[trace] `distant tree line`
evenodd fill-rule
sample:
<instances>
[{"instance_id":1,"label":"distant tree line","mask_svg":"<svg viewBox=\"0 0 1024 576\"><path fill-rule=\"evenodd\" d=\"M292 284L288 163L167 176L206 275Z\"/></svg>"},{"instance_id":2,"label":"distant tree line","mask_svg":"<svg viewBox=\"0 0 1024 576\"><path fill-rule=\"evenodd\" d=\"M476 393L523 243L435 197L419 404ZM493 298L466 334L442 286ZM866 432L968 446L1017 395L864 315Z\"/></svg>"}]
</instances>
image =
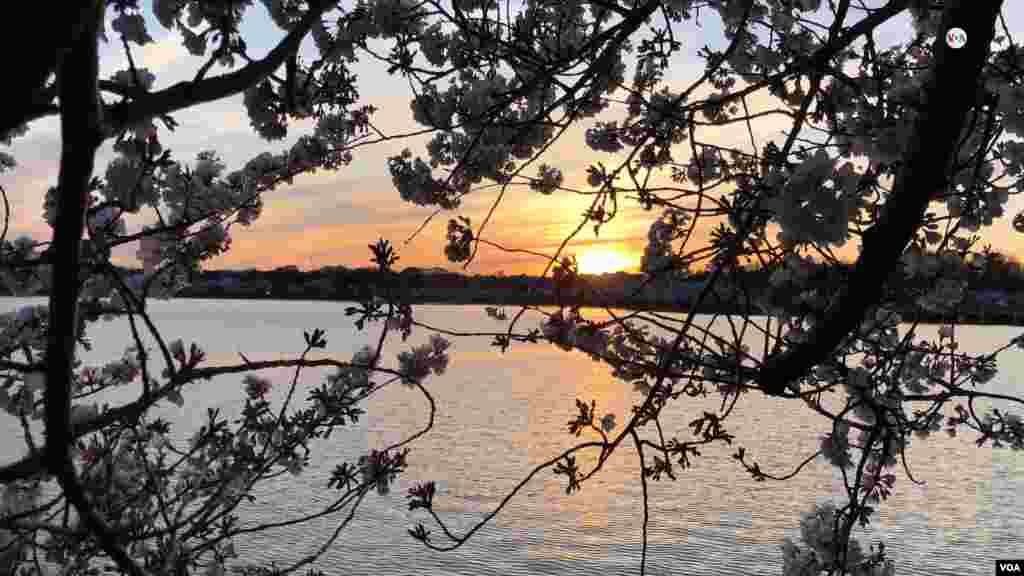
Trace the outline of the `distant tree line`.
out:
<instances>
[{"instance_id":1,"label":"distant tree line","mask_svg":"<svg viewBox=\"0 0 1024 576\"><path fill-rule=\"evenodd\" d=\"M177 292L179 298L234 298L251 299L360 301L392 297L411 303L487 304L496 305L554 305L670 309L687 310L708 277L708 271L672 276L621 272L597 275L577 275L573 286L559 286L552 279L521 275L472 275L439 269L410 268L383 273L376 269L333 266L304 271L293 265L269 270L216 270L197 272L191 284ZM729 272L729 282L721 284L701 303L701 311L726 313L747 307L753 309L786 309L794 314L813 313L813 299L806 296L833 284L839 276L849 274L849 268L830 266L810 269L799 284L773 280L771 270L750 266L737 268ZM972 281L959 310L973 321L1018 323L1020 310L1024 310L1024 276L1021 263L1016 257L993 253L988 258L960 265L971 267L965 272ZM942 321L944 315L917 307L912 296L927 289L904 277L890 279L891 294L900 296L892 304L914 318L924 321ZM40 286L33 292L18 295L46 295L46 287ZM14 295L5 283L2 295Z\"/></svg>"}]
</instances>

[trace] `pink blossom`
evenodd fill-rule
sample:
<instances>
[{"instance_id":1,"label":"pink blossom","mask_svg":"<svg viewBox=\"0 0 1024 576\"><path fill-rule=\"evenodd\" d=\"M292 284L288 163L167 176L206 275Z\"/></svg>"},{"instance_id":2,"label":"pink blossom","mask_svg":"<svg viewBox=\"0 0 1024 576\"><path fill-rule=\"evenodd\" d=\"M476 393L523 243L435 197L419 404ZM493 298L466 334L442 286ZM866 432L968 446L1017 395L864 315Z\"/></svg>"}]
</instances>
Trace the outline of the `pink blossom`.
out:
<instances>
[{"instance_id":1,"label":"pink blossom","mask_svg":"<svg viewBox=\"0 0 1024 576\"><path fill-rule=\"evenodd\" d=\"M90 446L79 449L79 456L84 464L91 466L100 460L101 456L101 452L99 448L95 446Z\"/></svg>"},{"instance_id":2,"label":"pink blossom","mask_svg":"<svg viewBox=\"0 0 1024 576\"><path fill-rule=\"evenodd\" d=\"M861 490L869 495L869 497L875 500L879 499L884 500L891 495L895 480L895 475L890 473L886 474L882 474L878 466L870 462L866 467Z\"/></svg>"},{"instance_id":3,"label":"pink blossom","mask_svg":"<svg viewBox=\"0 0 1024 576\"><path fill-rule=\"evenodd\" d=\"M95 367L85 367L81 372L79 376L80 381L82 386L91 386L97 383L97 377L98 373Z\"/></svg>"}]
</instances>

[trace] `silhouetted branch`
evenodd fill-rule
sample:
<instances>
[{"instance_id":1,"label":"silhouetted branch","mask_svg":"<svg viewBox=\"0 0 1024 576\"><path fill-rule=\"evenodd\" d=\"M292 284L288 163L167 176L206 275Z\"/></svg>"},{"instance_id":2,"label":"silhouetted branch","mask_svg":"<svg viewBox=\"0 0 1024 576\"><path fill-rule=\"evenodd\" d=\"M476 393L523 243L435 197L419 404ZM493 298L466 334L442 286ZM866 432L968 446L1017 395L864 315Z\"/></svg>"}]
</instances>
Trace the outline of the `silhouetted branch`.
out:
<instances>
[{"instance_id":1,"label":"silhouetted branch","mask_svg":"<svg viewBox=\"0 0 1024 576\"><path fill-rule=\"evenodd\" d=\"M306 14L291 30L283 40L262 59L253 62L236 71L210 78L204 78L197 82L185 81L128 102L117 104L110 108L110 126L115 133L146 119L165 115L191 106L221 99L245 90L269 76L297 51L302 41L315 23L331 5L337 3L331 0L311 0Z\"/></svg>"},{"instance_id":2,"label":"silhouetted branch","mask_svg":"<svg viewBox=\"0 0 1024 576\"><path fill-rule=\"evenodd\" d=\"M932 194L945 186L955 147L970 108L976 104L978 79L993 37L995 21L1002 2L971 3L951 0L947 4L938 38L943 38L946 30L954 26L964 29L971 41L962 49L951 49L942 41L936 41L933 73L923 88L924 103L915 121L904 157L905 161L897 176L893 191L884 205L877 223L864 233L862 250L847 281L843 284L831 307L821 313L813 331L805 341L789 350L767 358L757 377L767 395L782 395L788 384L806 375L811 368L823 362L862 321L867 310L880 300L888 276L893 270L908 243L920 226Z\"/></svg>"}]
</instances>

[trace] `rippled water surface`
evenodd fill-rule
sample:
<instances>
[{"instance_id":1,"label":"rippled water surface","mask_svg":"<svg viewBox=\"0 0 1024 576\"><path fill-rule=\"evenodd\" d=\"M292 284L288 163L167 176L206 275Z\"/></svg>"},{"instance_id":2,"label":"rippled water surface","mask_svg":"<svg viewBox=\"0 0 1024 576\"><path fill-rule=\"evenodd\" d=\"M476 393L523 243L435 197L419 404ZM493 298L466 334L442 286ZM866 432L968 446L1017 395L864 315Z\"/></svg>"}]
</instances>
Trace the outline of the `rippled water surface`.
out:
<instances>
[{"instance_id":1,"label":"rippled water surface","mask_svg":"<svg viewBox=\"0 0 1024 576\"><path fill-rule=\"evenodd\" d=\"M464 530L486 515L535 466L579 441L566 432L576 398L596 401L599 413L616 412L620 424L640 397L629 385L611 377L607 368L578 353L566 353L547 344L517 345L503 355L491 347L489 338L456 338L448 374L427 381L439 407L434 430L414 444L408 469L388 496L369 496L339 539L315 566L332 575L638 574L641 549L642 502L638 456L629 449L619 450L583 491L566 496L563 482L547 469L534 477L495 520L461 548L444 554L427 550L405 532L426 516L407 510L406 490L415 482L437 480L436 510L457 530ZM754 482L729 456L741 445L767 472L781 474L813 452L827 420L791 403L748 393L730 419L735 447L711 447L676 479L650 483L648 575L780 574L782 538L796 535L799 517L816 499L843 498L842 482L823 461L814 462L789 482ZM1024 455L1002 450L974 449L971 436L952 439L941 433L925 441L915 440L907 463L924 486L914 486L902 474L868 538L884 537L902 575L988 575L996 558L1024 557ZM151 303L152 316L166 337L198 342L209 354L211 364L239 363L239 351L251 360L291 357L303 349L303 329L326 328L329 354L343 361L377 334L355 331L342 303L186 300ZM425 425L428 405L417 392L395 384L372 399L362 422L318 444L315 462L301 477L282 477L257 491L257 504L244 509L243 520L252 523L290 518L328 503L332 495L325 482L335 465L398 440ZM343 518L333 517L240 540L239 549L247 559L285 564L316 550ZM160 414L174 423L177 437L188 437L202 422L209 406L234 414L245 404L238 375L191 385L183 408L161 407ZM417 306L417 320L460 331L502 327L476 307ZM118 356L129 341L127 323L101 323L92 334L95 349L82 355L87 364ZM720 401L713 399L676 401L664 419L665 433L687 437L686 423ZM1006 394L1024 395L1024 352L1009 351L991 388ZM1022 329L992 326L963 328L962 347L969 351L991 350ZM6 418L0 456L7 463L23 451L18 423ZM429 336L419 329L407 343L389 340L386 357ZM275 401L282 400L290 372L273 372ZM321 382L325 372L308 370L299 381L307 389ZM132 389L109 396L111 402L126 401ZM9 309L24 302L6 299L0 305ZM523 327L535 326L537 317L525 316Z\"/></svg>"}]
</instances>

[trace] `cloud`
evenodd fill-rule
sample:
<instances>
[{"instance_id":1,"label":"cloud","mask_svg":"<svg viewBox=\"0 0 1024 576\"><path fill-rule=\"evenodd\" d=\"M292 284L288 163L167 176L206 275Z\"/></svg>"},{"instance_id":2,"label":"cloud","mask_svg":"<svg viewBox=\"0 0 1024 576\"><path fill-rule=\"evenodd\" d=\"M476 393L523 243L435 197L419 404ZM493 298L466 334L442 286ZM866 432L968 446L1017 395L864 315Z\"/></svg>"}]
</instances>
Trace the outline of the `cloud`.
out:
<instances>
[{"instance_id":1,"label":"cloud","mask_svg":"<svg viewBox=\"0 0 1024 576\"><path fill-rule=\"evenodd\" d=\"M61 145L58 132L29 130L29 134L13 141L8 151L16 158L17 166L13 171L0 177L0 184L4 189L11 207L11 235L27 234L36 237L44 237L50 234L50 229L42 220L43 198L48 187L56 185Z\"/></svg>"},{"instance_id":2,"label":"cloud","mask_svg":"<svg viewBox=\"0 0 1024 576\"><path fill-rule=\"evenodd\" d=\"M154 36L151 31L154 41L143 46L129 44L133 61L137 68L146 68L157 77L153 89L158 90L188 78L187 71L197 69L202 62L200 58L191 56L185 49L178 34L166 32L161 35ZM108 24L107 35L109 42L100 44L100 78L108 77L117 71L129 69L129 61L117 32L116 34Z\"/></svg>"}]
</instances>

